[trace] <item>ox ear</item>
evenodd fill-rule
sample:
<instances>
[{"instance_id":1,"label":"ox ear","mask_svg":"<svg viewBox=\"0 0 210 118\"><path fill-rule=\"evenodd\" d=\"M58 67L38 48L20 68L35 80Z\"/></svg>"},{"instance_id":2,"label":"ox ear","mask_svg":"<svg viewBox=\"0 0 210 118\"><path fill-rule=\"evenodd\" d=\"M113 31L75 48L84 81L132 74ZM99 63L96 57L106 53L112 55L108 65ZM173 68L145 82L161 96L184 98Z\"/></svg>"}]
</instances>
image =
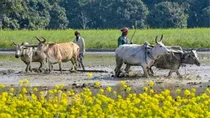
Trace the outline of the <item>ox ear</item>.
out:
<instances>
[{"instance_id":1,"label":"ox ear","mask_svg":"<svg viewBox=\"0 0 210 118\"><path fill-rule=\"evenodd\" d=\"M42 41L36 36L35 38L40 42Z\"/></svg>"},{"instance_id":2,"label":"ox ear","mask_svg":"<svg viewBox=\"0 0 210 118\"><path fill-rule=\"evenodd\" d=\"M161 42L163 38L163 34L162 34L160 39L160 43Z\"/></svg>"},{"instance_id":3,"label":"ox ear","mask_svg":"<svg viewBox=\"0 0 210 118\"><path fill-rule=\"evenodd\" d=\"M157 41L158 36L156 36L155 41L155 43L159 43Z\"/></svg>"},{"instance_id":4,"label":"ox ear","mask_svg":"<svg viewBox=\"0 0 210 118\"><path fill-rule=\"evenodd\" d=\"M14 42L13 43L14 45L18 45Z\"/></svg>"}]
</instances>

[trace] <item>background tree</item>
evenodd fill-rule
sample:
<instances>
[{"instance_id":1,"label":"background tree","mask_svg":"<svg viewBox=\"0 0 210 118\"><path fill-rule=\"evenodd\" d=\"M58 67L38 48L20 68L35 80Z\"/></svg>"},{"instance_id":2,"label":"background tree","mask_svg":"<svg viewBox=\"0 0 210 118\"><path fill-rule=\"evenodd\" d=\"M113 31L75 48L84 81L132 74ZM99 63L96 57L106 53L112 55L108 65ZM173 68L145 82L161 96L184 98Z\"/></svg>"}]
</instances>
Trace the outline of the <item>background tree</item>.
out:
<instances>
[{"instance_id":1,"label":"background tree","mask_svg":"<svg viewBox=\"0 0 210 118\"><path fill-rule=\"evenodd\" d=\"M69 22L66 16L66 12L64 8L60 6L56 3L55 2L52 6L51 10L50 11L50 15L51 17L49 25L48 24L47 28L54 29L63 29L67 28Z\"/></svg>"},{"instance_id":2,"label":"background tree","mask_svg":"<svg viewBox=\"0 0 210 118\"><path fill-rule=\"evenodd\" d=\"M62 0L61 2L61 6L63 6L66 10L66 15L69 21L69 23L68 27L71 28L81 28L86 29L88 26L88 24L91 20L90 14L92 13L93 8L91 8L92 6L92 2L95 2L92 0Z\"/></svg>"},{"instance_id":3,"label":"background tree","mask_svg":"<svg viewBox=\"0 0 210 118\"><path fill-rule=\"evenodd\" d=\"M129 0L131 1L125 0L115 0L112 5L112 10L110 16L111 14L112 18L106 20L109 20L108 24L112 25L108 27L110 27L114 28L126 26L130 27L134 25L137 21L137 26L140 28L142 28L146 26L145 23L146 18L148 13L148 9L141 0Z\"/></svg>"},{"instance_id":4,"label":"background tree","mask_svg":"<svg viewBox=\"0 0 210 118\"><path fill-rule=\"evenodd\" d=\"M0 6L1 10L0 11L0 29L2 29L3 24L2 23L3 19L3 15L6 10L6 0L2 0L1 2L0 0Z\"/></svg>"},{"instance_id":5,"label":"background tree","mask_svg":"<svg viewBox=\"0 0 210 118\"><path fill-rule=\"evenodd\" d=\"M200 19L202 20L200 20L202 28L203 27L210 27L210 6L207 7L202 10L201 18Z\"/></svg>"},{"instance_id":6,"label":"background tree","mask_svg":"<svg viewBox=\"0 0 210 118\"><path fill-rule=\"evenodd\" d=\"M182 28L187 27L187 16L184 12L184 8L177 3L173 2L162 2L157 4L156 4L154 8L150 13L147 20L150 26L150 27L155 28Z\"/></svg>"},{"instance_id":7,"label":"background tree","mask_svg":"<svg viewBox=\"0 0 210 118\"><path fill-rule=\"evenodd\" d=\"M190 9L188 13L189 15L188 23L188 27L201 27L203 23L201 22L203 22L202 19L203 19L202 17L203 13L202 13L204 8L208 7L209 5L210 7L210 0L193 0L193 1L190 5Z\"/></svg>"},{"instance_id":8,"label":"background tree","mask_svg":"<svg viewBox=\"0 0 210 118\"><path fill-rule=\"evenodd\" d=\"M150 27L155 28L164 28L203 27L209 27L209 12L210 0L0 0L0 28L8 29L46 29L44 28L53 29L63 29L67 28L80 29L91 29L118 28L126 26L131 27L137 24L137 28L143 28L149 25Z\"/></svg>"},{"instance_id":9,"label":"background tree","mask_svg":"<svg viewBox=\"0 0 210 118\"><path fill-rule=\"evenodd\" d=\"M39 0L32 0L30 1L13 1L7 2L7 6L9 6L9 11L4 18L3 25L4 23L4 28L8 28L17 29L17 28L22 29L34 29L45 28L49 23L49 11L48 13L49 8L49 4L47 1ZM19 25L14 25L14 24L18 24Z\"/></svg>"}]
</instances>

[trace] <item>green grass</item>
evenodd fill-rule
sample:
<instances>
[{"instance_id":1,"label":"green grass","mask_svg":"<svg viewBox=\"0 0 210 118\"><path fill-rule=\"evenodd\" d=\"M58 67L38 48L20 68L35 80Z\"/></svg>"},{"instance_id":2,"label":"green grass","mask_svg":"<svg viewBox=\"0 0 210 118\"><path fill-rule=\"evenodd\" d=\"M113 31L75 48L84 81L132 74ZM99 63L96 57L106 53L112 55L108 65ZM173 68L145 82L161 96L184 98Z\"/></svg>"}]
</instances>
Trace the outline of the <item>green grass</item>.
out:
<instances>
[{"instance_id":1,"label":"green grass","mask_svg":"<svg viewBox=\"0 0 210 118\"><path fill-rule=\"evenodd\" d=\"M206 48L210 47L210 28L195 28L193 29L152 29L136 30L136 32L133 38L133 43L140 44L145 43L143 42L147 41L152 44L154 44L154 40L157 35L160 37L162 33L164 36L163 41L165 45L179 45L183 47L184 48ZM14 48L12 42L21 43L26 41L26 42L34 44L37 44L38 41L35 38L35 36L42 37L42 36L46 38L49 42L68 42L73 40L74 38L74 30L41 30L31 31L27 30L7 31L0 31L0 48ZM116 30L108 29L110 30L103 29L105 30L81 30L81 35L85 40L86 44L86 48L111 48L113 49L117 47L117 40L118 38L121 34L120 30ZM128 38L132 39L131 38L135 30L129 30Z\"/></svg>"}]
</instances>

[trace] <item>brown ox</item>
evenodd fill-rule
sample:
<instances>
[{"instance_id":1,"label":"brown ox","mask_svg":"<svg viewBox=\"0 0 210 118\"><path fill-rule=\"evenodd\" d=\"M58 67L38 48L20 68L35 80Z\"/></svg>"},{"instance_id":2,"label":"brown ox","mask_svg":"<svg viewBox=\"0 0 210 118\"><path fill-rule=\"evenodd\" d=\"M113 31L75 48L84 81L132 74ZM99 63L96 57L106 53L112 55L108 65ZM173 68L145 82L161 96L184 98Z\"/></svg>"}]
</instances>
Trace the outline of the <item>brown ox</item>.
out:
<instances>
[{"instance_id":1,"label":"brown ox","mask_svg":"<svg viewBox=\"0 0 210 118\"><path fill-rule=\"evenodd\" d=\"M39 53L45 53L47 56L49 64L49 73L51 72L53 68L52 64L54 64L58 63L59 65L59 69L62 74L62 69L61 64L62 62L66 62L71 61L73 66L72 69L72 70L76 70L76 65L78 58L79 54L79 50L80 50L78 45L72 42L66 43L58 43L60 44L54 43L45 43L46 41L46 39L42 37L45 40L41 41L38 37L37 40L39 41L38 45L38 49L37 49Z\"/></svg>"}]
</instances>

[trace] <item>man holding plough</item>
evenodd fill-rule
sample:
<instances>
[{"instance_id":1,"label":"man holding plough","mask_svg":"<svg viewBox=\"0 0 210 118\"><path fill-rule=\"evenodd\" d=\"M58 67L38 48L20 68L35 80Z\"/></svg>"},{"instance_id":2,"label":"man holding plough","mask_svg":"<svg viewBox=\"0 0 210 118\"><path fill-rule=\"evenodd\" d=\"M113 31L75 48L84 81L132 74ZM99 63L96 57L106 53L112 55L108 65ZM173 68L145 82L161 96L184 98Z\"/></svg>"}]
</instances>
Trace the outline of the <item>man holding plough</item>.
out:
<instances>
[{"instance_id":1,"label":"man holding plough","mask_svg":"<svg viewBox=\"0 0 210 118\"><path fill-rule=\"evenodd\" d=\"M82 66L83 70L85 70L83 63L83 59L85 51L85 43L83 38L81 37L80 36L80 32L79 31L75 31L75 37L76 37L74 41L73 42L77 44L80 48L79 59L79 66Z\"/></svg>"}]
</instances>

